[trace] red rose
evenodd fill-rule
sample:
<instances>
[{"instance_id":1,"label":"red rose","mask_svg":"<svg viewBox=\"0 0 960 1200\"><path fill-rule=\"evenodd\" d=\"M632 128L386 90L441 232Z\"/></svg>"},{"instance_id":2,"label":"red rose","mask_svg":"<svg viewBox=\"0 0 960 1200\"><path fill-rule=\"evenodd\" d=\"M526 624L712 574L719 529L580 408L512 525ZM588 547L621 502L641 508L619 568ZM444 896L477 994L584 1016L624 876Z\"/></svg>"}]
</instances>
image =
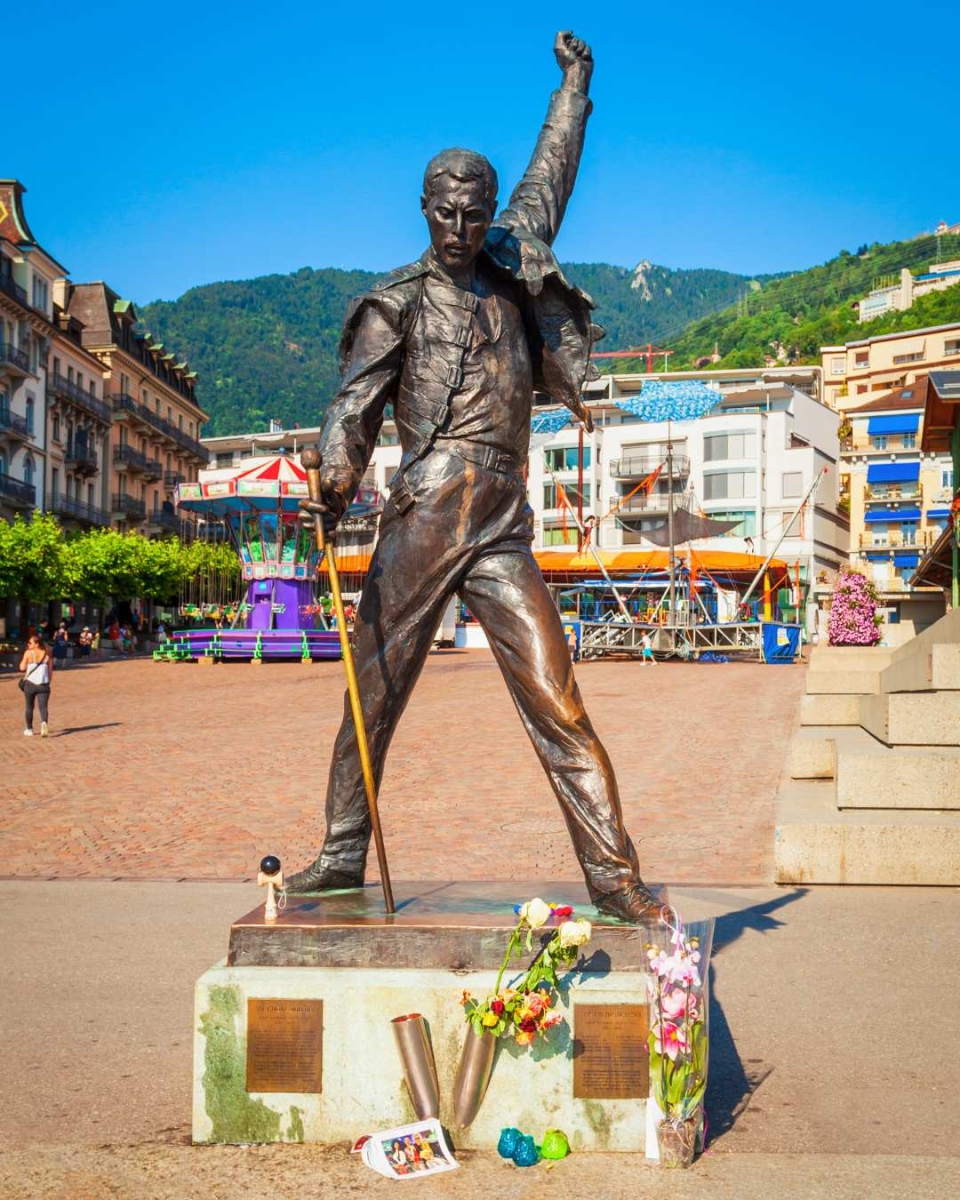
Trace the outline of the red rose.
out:
<instances>
[{"instance_id":1,"label":"red rose","mask_svg":"<svg viewBox=\"0 0 960 1200\"><path fill-rule=\"evenodd\" d=\"M501 1016L504 1010L504 1001L495 998L490 1005L491 1010L496 1016Z\"/></svg>"},{"instance_id":2,"label":"red rose","mask_svg":"<svg viewBox=\"0 0 960 1200\"><path fill-rule=\"evenodd\" d=\"M521 1032L526 1033L535 1033L537 1028L537 1023L535 1019L531 1018L521 1022L519 1027Z\"/></svg>"},{"instance_id":3,"label":"red rose","mask_svg":"<svg viewBox=\"0 0 960 1200\"><path fill-rule=\"evenodd\" d=\"M573 914L574 908L569 905L560 905L553 908L553 915L556 920L561 921L569 919Z\"/></svg>"}]
</instances>

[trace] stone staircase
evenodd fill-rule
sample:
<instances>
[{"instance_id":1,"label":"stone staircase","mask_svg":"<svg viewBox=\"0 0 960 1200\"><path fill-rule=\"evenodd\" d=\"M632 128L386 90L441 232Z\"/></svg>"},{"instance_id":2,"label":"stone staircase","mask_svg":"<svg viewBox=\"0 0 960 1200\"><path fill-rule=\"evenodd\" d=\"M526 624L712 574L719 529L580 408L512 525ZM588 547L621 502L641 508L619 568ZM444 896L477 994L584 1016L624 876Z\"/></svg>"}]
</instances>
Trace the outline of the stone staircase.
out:
<instances>
[{"instance_id":1,"label":"stone staircase","mask_svg":"<svg viewBox=\"0 0 960 1200\"><path fill-rule=\"evenodd\" d=\"M812 651L805 695L801 701L801 725L791 745L787 769L779 792L776 837L776 879L779 883L960 885L960 612L958 608L897 649L818 647Z\"/></svg>"}]
</instances>

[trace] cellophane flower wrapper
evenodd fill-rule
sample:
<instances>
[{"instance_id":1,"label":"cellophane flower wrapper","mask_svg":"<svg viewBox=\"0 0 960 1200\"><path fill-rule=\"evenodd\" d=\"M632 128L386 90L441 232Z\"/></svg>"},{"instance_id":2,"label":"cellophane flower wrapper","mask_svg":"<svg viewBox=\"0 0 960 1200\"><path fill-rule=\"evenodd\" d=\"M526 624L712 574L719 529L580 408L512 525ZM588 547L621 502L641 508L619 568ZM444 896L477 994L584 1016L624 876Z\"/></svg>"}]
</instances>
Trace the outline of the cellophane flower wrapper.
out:
<instances>
[{"instance_id":1,"label":"cellophane flower wrapper","mask_svg":"<svg viewBox=\"0 0 960 1200\"><path fill-rule=\"evenodd\" d=\"M650 1010L650 1091L646 1132L646 1156L652 1159L659 1158L656 1129L662 1121L684 1121L695 1117L702 1125L703 1103L709 1064L709 964L715 924L712 919L683 924L675 912L667 909L667 917L657 927L654 939L644 953Z\"/></svg>"}]
</instances>

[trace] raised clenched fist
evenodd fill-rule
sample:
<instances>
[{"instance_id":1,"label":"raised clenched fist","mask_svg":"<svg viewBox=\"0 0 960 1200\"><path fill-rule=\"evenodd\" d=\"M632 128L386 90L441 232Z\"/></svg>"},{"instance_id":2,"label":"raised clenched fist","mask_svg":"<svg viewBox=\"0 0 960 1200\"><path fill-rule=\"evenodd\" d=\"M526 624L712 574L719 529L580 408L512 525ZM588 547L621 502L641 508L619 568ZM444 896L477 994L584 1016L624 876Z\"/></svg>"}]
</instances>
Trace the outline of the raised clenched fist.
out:
<instances>
[{"instance_id":1,"label":"raised clenched fist","mask_svg":"<svg viewBox=\"0 0 960 1200\"><path fill-rule=\"evenodd\" d=\"M564 88L587 92L593 68L593 57L589 45L570 31L562 31L557 34L554 45L554 51L557 62L564 74Z\"/></svg>"}]
</instances>

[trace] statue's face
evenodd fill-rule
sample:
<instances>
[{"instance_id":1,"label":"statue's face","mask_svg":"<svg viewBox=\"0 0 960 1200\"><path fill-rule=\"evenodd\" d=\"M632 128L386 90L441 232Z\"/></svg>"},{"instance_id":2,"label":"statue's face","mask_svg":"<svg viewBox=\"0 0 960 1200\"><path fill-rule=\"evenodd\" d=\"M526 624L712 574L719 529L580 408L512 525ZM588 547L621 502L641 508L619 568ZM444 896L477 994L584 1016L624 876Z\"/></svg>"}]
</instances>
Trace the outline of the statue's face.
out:
<instances>
[{"instance_id":1,"label":"statue's face","mask_svg":"<svg viewBox=\"0 0 960 1200\"><path fill-rule=\"evenodd\" d=\"M450 270L461 271L470 266L482 249L486 235L493 221L494 207L487 199L485 186L482 180L460 181L444 174L436 181L429 197L422 197L422 210L428 223L433 249L441 263Z\"/></svg>"}]
</instances>

